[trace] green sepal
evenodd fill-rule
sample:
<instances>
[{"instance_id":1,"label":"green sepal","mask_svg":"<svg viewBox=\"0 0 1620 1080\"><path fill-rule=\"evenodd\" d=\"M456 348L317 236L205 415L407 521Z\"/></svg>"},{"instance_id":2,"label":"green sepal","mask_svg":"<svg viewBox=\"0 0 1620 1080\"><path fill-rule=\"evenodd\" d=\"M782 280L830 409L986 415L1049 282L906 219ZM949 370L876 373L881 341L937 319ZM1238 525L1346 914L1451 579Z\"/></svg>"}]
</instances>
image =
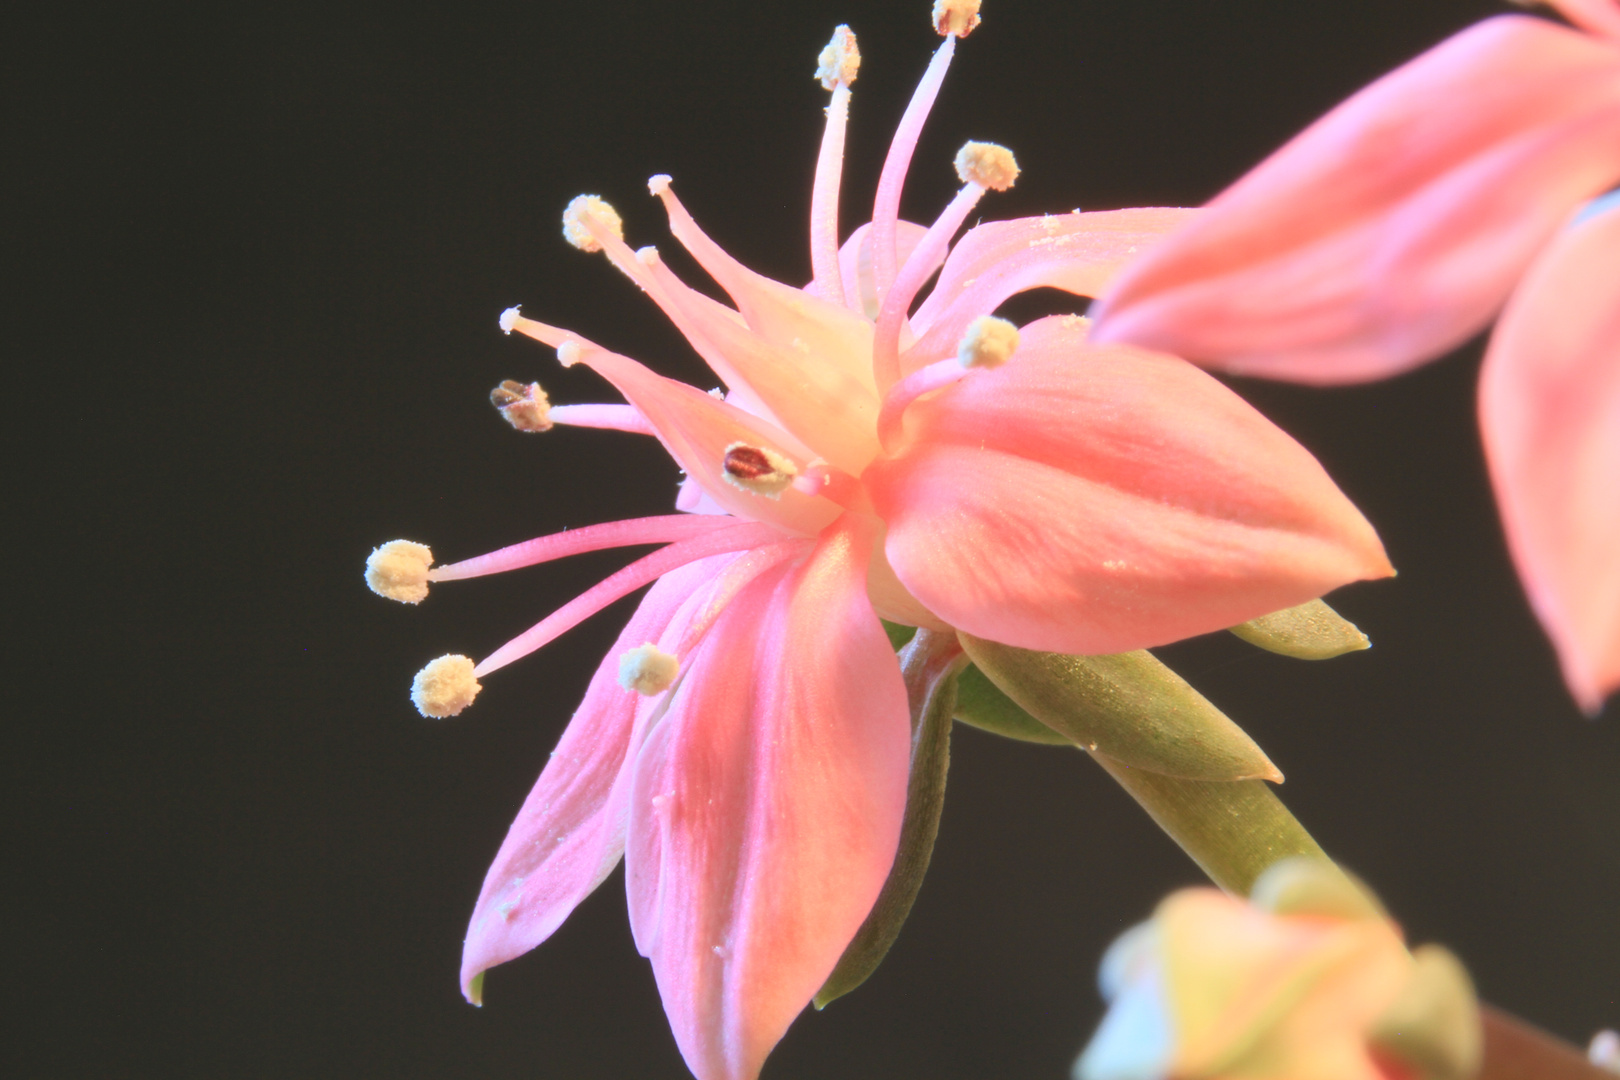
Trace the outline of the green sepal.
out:
<instances>
[{"instance_id":1,"label":"green sepal","mask_svg":"<svg viewBox=\"0 0 1620 1080\"><path fill-rule=\"evenodd\" d=\"M1254 741L1186 682L1146 651L1096 656L1073 656L1025 650L958 633L965 651L987 678L1030 715L1089 751L1109 757L1125 766L1184 779L1219 781L1262 779L1280 782L1283 777Z\"/></svg>"},{"instance_id":2,"label":"green sepal","mask_svg":"<svg viewBox=\"0 0 1620 1080\"><path fill-rule=\"evenodd\" d=\"M1021 708L987 678L976 666L969 664L958 677L955 719L969 725L1007 738L1039 744L1072 746L1070 739L1037 720Z\"/></svg>"},{"instance_id":3,"label":"green sepal","mask_svg":"<svg viewBox=\"0 0 1620 1080\"><path fill-rule=\"evenodd\" d=\"M1447 948L1429 943L1413 950L1414 972L1394 1004L1375 1023L1368 1037L1373 1045L1413 1067L1427 1080L1466 1080L1479 1070L1483 1051L1482 1026L1477 997L1471 980L1463 964Z\"/></svg>"},{"instance_id":4,"label":"green sepal","mask_svg":"<svg viewBox=\"0 0 1620 1080\"><path fill-rule=\"evenodd\" d=\"M1232 634L1260 648L1297 659L1322 660L1371 647L1366 635L1319 599L1299 606L1285 609L1230 628Z\"/></svg>"},{"instance_id":5,"label":"green sepal","mask_svg":"<svg viewBox=\"0 0 1620 1080\"><path fill-rule=\"evenodd\" d=\"M895 861L873 907L813 1001L818 1010L859 986L876 970L899 935L915 901L930 862L942 812L949 761L949 740L957 692L957 674L967 662L950 633L920 630L899 657L912 705L913 741L905 810Z\"/></svg>"},{"instance_id":6,"label":"green sepal","mask_svg":"<svg viewBox=\"0 0 1620 1080\"><path fill-rule=\"evenodd\" d=\"M892 647L897 651L907 644L917 632L917 627L880 620Z\"/></svg>"}]
</instances>

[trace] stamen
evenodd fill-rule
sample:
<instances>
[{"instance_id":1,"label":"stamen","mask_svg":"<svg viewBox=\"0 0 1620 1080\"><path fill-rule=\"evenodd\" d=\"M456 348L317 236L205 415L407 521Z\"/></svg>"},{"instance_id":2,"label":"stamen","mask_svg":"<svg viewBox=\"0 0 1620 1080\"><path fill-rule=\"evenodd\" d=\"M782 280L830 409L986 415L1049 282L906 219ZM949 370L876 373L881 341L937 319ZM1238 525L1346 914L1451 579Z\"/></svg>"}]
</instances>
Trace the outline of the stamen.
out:
<instances>
[{"instance_id":1,"label":"stamen","mask_svg":"<svg viewBox=\"0 0 1620 1080\"><path fill-rule=\"evenodd\" d=\"M792 460L770 448L754 446L737 441L725 449L722 465L724 480L741 489L773 499L779 498L782 492L791 486L799 474L799 470Z\"/></svg>"},{"instance_id":2,"label":"stamen","mask_svg":"<svg viewBox=\"0 0 1620 1080\"><path fill-rule=\"evenodd\" d=\"M824 89L832 90L839 86L849 86L855 81L861 59L855 36L848 25L838 25L827 46L819 54L815 77L821 81Z\"/></svg>"},{"instance_id":3,"label":"stamen","mask_svg":"<svg viewBox=\"0 0 1620 1080\"><path fill-rule=\"evenodd\" d=\"M431 718L444 718L457 715L470 705L482 688L477 680L472 659L462 655L448 654L432 661L421 669L414 678L411 693L412 701L423 716Z\"/></svg>"},{"instance_id":4,"label":"stamen","mask_svg":"<svg viewBox=\"0 0 1620 1080\"><path fill-rule=\"evenodd\" d=\"M502 646L475 667L474 675L485 676L540 648L616 600L674 570L708 556L752 548L780 540L784 534L774 526L757 523L736 524L729 519L696 517L689 520L710 524L709 534L671 544L625 567L555 611L527 631ZM712 528L715 521L726 523L727 527Z\"/></svg>"},{"instance_id":5,"label":"stamen","mask_svg":"<svg viewBox=\"0 0 1620 1080\"><path fill-rule=\"evenodd\" d=\"M901 440L904 411L920 396L954 384L974 368L995 368L1006 362L1018 347L1019 331L1010 321L987 315L974 319L958 345L956 356L924 367L897 383L885 397L878 421L879 438L886 452L893 452Z\"/></svg>"},{"instance_id":6,"label":"stamen","mask_svg":"<svg viewBox=\"0 0 1620 1080\"><path fill-rule=\"evenodd\" d=\"M937 50L915 91L897 128L882 170L874 202L872 221L872 247L876 293L880 304L895 279L897 259L895 239L901 192L912 155L929 112L935 100L954 53L956 36L950 34Z\"/></svg>"},{"instance_id":7,"label":"stamen","mask_svg":"<svg viewBox=\"0 0 1620 1080\"><path fill-rule=\"evenodd\" d=\"M958 344L956 358L964 369L979 367L992 368L1000 366L1010 358L1018 347L1020 336L1016 325L1007 320L984 314L972 321Z\"/></svg>"},{"instance_id":8,"label":"stamen","mask_svg":"<svg viewBox=\"0 0 1620 1080\"><path fill-rule=\"evenodd\" d=\"M622 219L610 204L595 195L580 195L571 200L563 214L563 234L570 244L586 252L594 252L602 249L599 233L604 232L622 240Z\"/></svg>"},{"instance_id":9,"label":"stamen","mask_svg":"<svg viewBox=\"0 0 1620 1080\"><path fill-rule=\"evenodd\" d=\"M550 420L555 424L570 426L620 431L626 433L656 436L656 431L641 413L634 406L610 404L576 404L553 407L550 413Z\"/></svg>"},{"instance_id":10,"label":"stamen","mask_svg":"<svg viewBox=\"0 0 1620 1080\"><path fill-rule=\"evenodd\" d=\"M724 518L673 514L609 522L547 535L434 569L427 574L427 579L436 582L466 579L519 569L578 554L636 545L675 542L705 535L736 523Z\"/></svg>"},{"instance_id":11,"label":"stamen","mask_svg":"<svg viewBox=\"0 0 1620 1080\"><path fill-rule=\"evenodd\" d=\"M982 0L936 0L933 9L933 20L937 32L942 35L953 35L964 38L982 22L979 13Z\"/></svg>"},{"instance_id":12,"label":"stamen","mask_svg":"<svg viewBox=\"0 0 1620 1080\"><path fill-rule=\"evenodd\" d=\"M679 662L676 656L661 651L656 644L649 642L622 653L619 663L618 682L623 689L635 691L643 696L653 696L662 692L672 684L679 671Z\"/></svg>"},{"instance_id":13,"label":"stamen","mask_svg":"<svg viewBox=\"0 0 1620 1080\"><path fill-rule=\"evenodd\" d=\"M530 432L543 432L549 430L553 425L548 397L538 383L523 384L513 380L505 380L490 393L491 402L501 414L516 430Z\"/></svg>"},{"instance_id":14,"label":"stamen","mask_svg":"<svg viewBox=\"0 0 1620 1080\"><path fill-rule=\"evenodd\" d=\"M366 560L366 581L372 591L387 598L406 603L417 604L427 597L430 568L434 559L430 550L426 545L396 539L375 549Z\"/></svg>"},{"instance_id":15,"label":"stamen","mask_svg":"<svg viewBox=\"0 0 1620 1080\"><path fill-rule=\"evenodd\" d=\"M813 284L822 298L834 303L843 302L844 292L838 256L839 240L839 198L851 85L856 78L860 57L854 34L847 25L840 25L819 57L820 65L816 73L825 88L833 91L826 113L827 121L818 157L812 193L810 232Z\"/></svg>"},{"instance_id":16,"label":"stamen","mask_svg":"<svg viewBox=\"0 0 1620 1080\"><path fill-rule=\"evenodd\" d=\"M1013 185L1020 171L1011 151L997 144L982 142L968 141L959 151L954 162L959 178L965 183L975 183L985 188L998 191L1005 191Z\"/></svg>"},{"instance_id":17,"label":"stamen","mask_svg":"<svg viewBox=\"0 0 1620 1080\"><path fill-rule=\"evenodd\" d=\"M986 190L986 185L979 182L979 167L983 166L982 178L1009 185L1018 173L1010 151L993 144L967 143L957 155L957 166L965 181L965 185L916 246L885 297L874 334L873 351L874 377L879 387L886 392L900 377L898 349L900 329L912 301L948 248L950 241ZM964 172L964 158L970 168Z\"/></svg>"},{"instance_id":18,"label":"stamen","mask_svg":"<svg viewBox=\"0 0 1620 1080\"><path fill-rule=\"evenodd\" d=\"M527 318L521 315L519 308L514 307L506 310L501 314L500 325L503 331L509 334L514 330L537 341L555 348L561 347L564 343L573 340L579 340L579 336L572 332Z\"/></svg>"}]
</instances>

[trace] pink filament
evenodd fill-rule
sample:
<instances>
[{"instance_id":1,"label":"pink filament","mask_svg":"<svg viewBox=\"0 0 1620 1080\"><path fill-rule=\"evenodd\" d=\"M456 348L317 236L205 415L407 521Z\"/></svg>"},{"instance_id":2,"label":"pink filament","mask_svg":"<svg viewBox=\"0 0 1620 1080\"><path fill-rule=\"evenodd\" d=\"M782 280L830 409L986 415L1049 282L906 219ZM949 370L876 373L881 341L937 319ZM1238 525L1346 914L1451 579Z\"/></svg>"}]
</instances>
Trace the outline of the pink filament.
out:
<instances>
[{"instance_id":1,"label":"pink filament","mask_svg":"<svg viewBox=\"0 0 1620 1080\"><path fill-rule=\"evenodd\" d=\"M547 417L555 424L622 431L629 433L655 435L655 431L638 410L629 405L601 404L576 404L551 407Z\"/></svg>"},{"instance_id":2,"label":"pink filament","mask_svg":"<svg viewBox=\"0 0 1620 1080\"><path fill-rule=\"evenodd\" d=\"M952 238L986 190L980 184L969 182L959 192L913 250L882 303L874 334L873 349L874 379L880 390L888 390L899 378L899 332L911 302L941 259Z\"/></svg>"},{"instance_id":3,"label":"pink filament","mask_svg":"<svg viewBox=\"0 0 1620 1080\"><path fill-rule=\"evenodd\" d=\"M839 262L839 199L849 105L851 93L847 85L839 84L834 90L826 111L827 121L817 163L811 200L810 245L815 290L830 303L841 303L845 298Z\"/></svg>"},{"instance_id":4,"label":"pink filament","mask_svg":"<svg viewBox=\"0 0 1620 1080\"><path fill-rule=\"evenodd\" d=\"M939 91L955 50L956 37L950 34L937 50L917 87L896 131L880 177L875 199L872 221L873 234L872 245L876 295L881 303L895 277L897 260L895 237L901 193L912 156L923 126Z\"/></svg>"},{"instance_id":5,"label":"pink filament","mask_svg":"<svg viewBox=\"0 0 1620 1080\"><path fill-rule=\"evenodd\" d=\"M927 366L913 373L894 385L884 397L877 424L878 436L886 454L895 450L902 431L902 421L906 408L920 396L953 384L969 372L956 358L952 357Z\"/></svg>"},{"instance_id":6,"label":"pink filament","mask_svg":"<svg viewBox=\"0 0 1620 1080\"><path fill-rule=\"evenodd\" d=\"M695 517L689 520L709 524L708 534L673 543L623 568L553 612L527 631L503 645L475 667L474 676L482 677L535 651L616 600L674 570L708 556L757 547L782 539L782 530L755 522L715 528L713 522L727 520L710 517Z\"/></svg>"},{"instance_id":7,"label":"pink filament","mask_svg":"<svg viewBox=\"0 0 1620 1080\"><path fill-rule=\"evenodd\" d=\"M439 582L465 579L522 568L573 555L624 546L681 541L706 534L735 523L729 518L675 514L609 522L543 536L451 564L434 568L429 573L429 581Z\"/></svg>"}]
</instances>

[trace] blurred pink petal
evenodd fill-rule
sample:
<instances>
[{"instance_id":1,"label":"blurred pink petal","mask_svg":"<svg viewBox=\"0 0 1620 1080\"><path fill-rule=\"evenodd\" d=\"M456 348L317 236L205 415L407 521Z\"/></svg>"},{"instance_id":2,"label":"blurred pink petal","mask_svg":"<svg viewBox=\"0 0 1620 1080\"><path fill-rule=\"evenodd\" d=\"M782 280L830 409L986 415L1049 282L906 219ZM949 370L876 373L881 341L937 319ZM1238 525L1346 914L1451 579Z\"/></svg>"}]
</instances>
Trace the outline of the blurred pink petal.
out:
<instances>
[{"instance_id":1,"label":"blurred pink petal","mask_svg":"<svg viewBox=\"0 0 1620 1080\"><path fill-rule=\"evenodd\" d=\"M748 1080L831 971L879 892L892 862L905 802L910 737L908 704L893 651L865 596L865 541L848 522L828 530L807 562L762 574L724 610L640 756L632 799L627 884L637 945L649 956L681 1051L699 1080Z\"/></svg>"},{"instance_id":2,"label":"blurred pink petal","mask_svg":"<svg viewBox=\"0 0 1620 1080\"><path fill-rule=\"evenodd\" d=\"M1605 696L1620 686L1620 207L1613 207L1561 233L1530 270L1498 324L1482 369L1479 404L1481 429L1510 546L1533 606L1560 654L1566 681L1583 708L1596 712Z\"/></svg>"},{"instance_id":3,"label":"blurred pink petal","mask_svg":"<svg viewBox=\"0 0 1620 1080\"><path fill-rule=\"evenodd\" d=\"M1573 209L1620 178L1620 53L1613 44L1541 20L1505 15L1468 29L1350 98L1214 200L1205 213L1126 272L1096 309L1098 341L1128 341L1239 372L1313 383L1336 383L1384 377L1446 352L1482 328L1499 309L1520 273Z\"/></svg>"},{"instance_id":4,"label":"blurred pink petal","mask_svg":"<svg viewBox=\"0 0 1620 1080\"><path fill-rule=\"evenodd\" d=\"M914 595L945 621L970 633L1027 648L1074 653L1118 653L1211 631L1310 599L1347 582L1392 572L1374 532L1309 453L1214 379L1180 360L1124 346L1098 348L1086 344L1084 319L1055 316L1027 326L1015 360L911 407L907 448L867 472L874 504L889 526L886 550L896 573Z\"/></svg>"}]
</instances>

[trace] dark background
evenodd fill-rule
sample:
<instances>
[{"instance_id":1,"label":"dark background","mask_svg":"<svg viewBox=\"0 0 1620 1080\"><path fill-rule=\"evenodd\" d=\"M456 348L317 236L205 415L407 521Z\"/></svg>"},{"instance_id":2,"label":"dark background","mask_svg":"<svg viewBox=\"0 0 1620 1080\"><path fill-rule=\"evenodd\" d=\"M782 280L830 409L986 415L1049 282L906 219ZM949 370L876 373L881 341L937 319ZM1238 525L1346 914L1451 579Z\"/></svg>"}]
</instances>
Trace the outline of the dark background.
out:
<instances>
[{"instance_id":1,"label":"dark background","mask_svg":"<svg viewBox=\"0 0 1620 1080\"><path fill-rule=\"evenodd\" d=\"M612 553L440 590L419 610L372 597L359 574L370 546L403 535L451 560L556 529L667 510L676 470L648 439L575 430L519 437L485 403L499 379L542 379L556 401L613 400L589 372L561 372L547 349L497 332L497 314L512 303L705 386L712 381L648 302L607 264L563 244L558 214L575 193L602 193L623 211L632 244L656 242L685 271L643 181L666 171L711 234L761 272L803 282L808 187L826 94L808 76L834 24L851 23L866 55L854 100L844 228L868 206L887 137L934 44L923 1L597 3L496 8L69 5L5 32L8 528L12 568L6 684L7 1020L0 1070L12 1077L678 1077L686 1075L626 926L618 874L541 950L490 974L485 1009L464 1005L455 986L460 940L486 865L627 609L626 603L490 680L476 708L451 722L423 722L405 697L419 664L447 650L480 656L625 560ZM1281 794L1328 848L1377 886L1416 940L1444 940L1466 958L1486 996L1575 1040L1620 1021L1620 738L1614 710L1590 723L1571 704L1506 562L1471 416L1478 347L1390 384L1327 392L1243 382L1238 388L1311 448L1380 529L1401 576L1332 598L1375 639L1373 651L1314 666L1261 653L1224 636L1163 650L1168 660L1255 734L1290 778ZM1203 201L1324 107L1500 4L1401 0L989 0L982 29L964 45L917 156L905 211L929 221L956 185L946 161L966 137L1010 145L1025 171L1016 188L983 203L985 216ZM766 1077L1062 1077L1101 1011L1092 976L1106 942L1197 872L1079 753L1014 744L961 730L934 869L901 941L868 986L791 1029Z\"/></svg>"}]
</instances>

